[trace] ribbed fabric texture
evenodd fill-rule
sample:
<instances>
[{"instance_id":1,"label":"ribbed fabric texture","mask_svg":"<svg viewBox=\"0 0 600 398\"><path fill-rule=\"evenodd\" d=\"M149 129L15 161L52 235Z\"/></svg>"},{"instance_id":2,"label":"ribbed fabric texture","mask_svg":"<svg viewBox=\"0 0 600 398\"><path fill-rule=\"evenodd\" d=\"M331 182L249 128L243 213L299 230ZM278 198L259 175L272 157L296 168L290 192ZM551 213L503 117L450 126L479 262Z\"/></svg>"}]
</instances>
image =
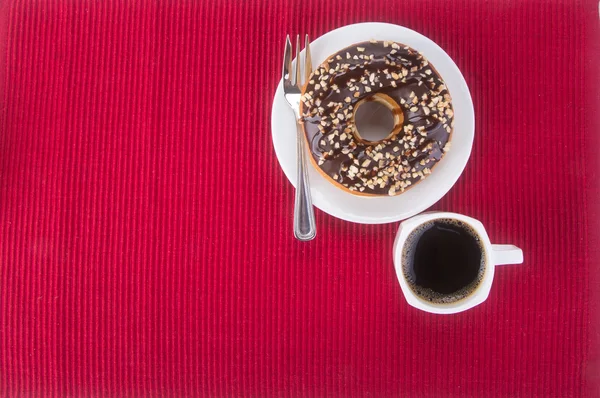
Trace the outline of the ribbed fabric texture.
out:
<instances>
[{"instance_id":1,"label":"ribbed fabric texture","mask_svg":"<svg viewBox=\"0 0 600 398\"><path fill-rule=\"evenodd\" d=\"M594 70L589 49L598 38L597 1L315 1L20 1L2 2L0 16L0 396L365 396L440 397L593 396L592 376L599 365L591 359L590 268L588 210L584 186L591 183L586 151L596 113L584 103ZM435 316L414 310L403 299L392 264L392 246L398 224L366 226L343 222L317 210L318 238L310 243L297 243L292 234L293 190L278 165L272 145L270 127L272 97L279 78L285 34L308 33L314 38L336 27L363 21L393 22L417 30L440 44L459 65L471 89L476 113L476 137L470 162L457 185L433 208L464 213L483 221L493 242L517 244L525 251L525 264L498 268L489 300L473 310L453 316Z\"/></svg>"}]
</instances>

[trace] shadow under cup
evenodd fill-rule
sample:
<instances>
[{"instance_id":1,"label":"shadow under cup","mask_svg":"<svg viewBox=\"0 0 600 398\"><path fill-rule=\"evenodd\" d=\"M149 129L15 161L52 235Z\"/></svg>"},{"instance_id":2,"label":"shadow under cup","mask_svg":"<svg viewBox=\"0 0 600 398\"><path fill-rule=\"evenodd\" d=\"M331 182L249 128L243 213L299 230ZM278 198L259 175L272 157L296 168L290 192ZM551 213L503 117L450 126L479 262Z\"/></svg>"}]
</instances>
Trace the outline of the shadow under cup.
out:
<instances>
[{"instance_id":1,"label":"shadow under cup","mask_svg":"<svg viewBox=\"0 0 600 398\"><path fill-rule=\"evenodd\" d=\"M418 226L408 235L402 250L402 269L404 277L410 289L415 295L428 302L435 304L449 304L465 299L475 292L482 283L487 259L483 240L471 226L462 221L449 218L441 218L424 222Z\"/></svg>"}]
</instances>

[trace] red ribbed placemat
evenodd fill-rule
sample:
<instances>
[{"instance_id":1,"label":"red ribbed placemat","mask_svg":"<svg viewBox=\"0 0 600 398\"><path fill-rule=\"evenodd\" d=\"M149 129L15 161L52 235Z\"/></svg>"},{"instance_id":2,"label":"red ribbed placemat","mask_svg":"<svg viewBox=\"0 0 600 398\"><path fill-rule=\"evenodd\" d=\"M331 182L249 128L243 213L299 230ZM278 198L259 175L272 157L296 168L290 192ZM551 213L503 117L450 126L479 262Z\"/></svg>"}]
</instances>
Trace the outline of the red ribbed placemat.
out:
<instances>
[{"instance_id":1,"label":"red ribbed placemat","mask_svg":"<svg viewBox=\"0 0 600 398\"><path fill-rule=\"evenodd\" d=\"M393 1L212 2L26 1L2 2L0 17L0 395L81 396L148 396L153 395L270 396L597 396L600 370L592 293L598 282L589 214L597 215L590 195L597 192L595 110L597 83L598 10L596 1ZM410 308L402 298L390 255L397 224L369 226L346 223L317 211L318 239L299 244L291 235L293 191L276 162L270 135L271 100L279 75L285 33L309 33L313 38L339 26L363 21L384 21L411 27L439 43L458 64L471 88L476 112L476 137L471 160L459 182L435 208L465 213L482 220L495 243L515 243L525 250L525 265L499 268L489 301L473 310L453 316L433 316Z\"/></svg>"}]
</instances>

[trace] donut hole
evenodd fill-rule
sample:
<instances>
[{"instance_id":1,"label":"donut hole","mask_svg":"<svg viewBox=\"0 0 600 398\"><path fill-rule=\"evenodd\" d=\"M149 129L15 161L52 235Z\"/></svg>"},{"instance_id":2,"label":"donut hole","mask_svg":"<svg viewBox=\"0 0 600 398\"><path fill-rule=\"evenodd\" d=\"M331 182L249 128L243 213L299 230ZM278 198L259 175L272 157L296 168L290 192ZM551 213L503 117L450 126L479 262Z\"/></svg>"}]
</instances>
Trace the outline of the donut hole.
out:
<instances>
[{"instance_id":1,"label":"donut hole","mask_svg":"<svg viewBox=\"0 0 600 398\"><path fill-rule=\"evenodd\" d=\"M354 115L355 134L359 140L369 143L375 143L387 139L392 138L401 128L403 117L402 113L399 107L392 98L384 94L376 94L363 100L358 103L355 110Z\"/></svg>"}]
</instances>

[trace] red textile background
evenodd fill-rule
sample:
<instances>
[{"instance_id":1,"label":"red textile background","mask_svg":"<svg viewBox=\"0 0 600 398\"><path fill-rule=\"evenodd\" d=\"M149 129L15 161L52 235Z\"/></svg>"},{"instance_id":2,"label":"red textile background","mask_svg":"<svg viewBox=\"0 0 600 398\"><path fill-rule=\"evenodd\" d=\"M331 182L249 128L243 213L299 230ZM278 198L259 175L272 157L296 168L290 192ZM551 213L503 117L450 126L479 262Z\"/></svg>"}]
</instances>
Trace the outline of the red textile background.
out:
<instances>
[{"instance_id":1,"label":"red textile background","mask_svg":"<svg viewBox=\"0 0 600 398\"><path fill-rule=\"evenodd\" d=\"M589 193L598 191L592 159L598 155L591 100L597 100L595 77L599 31L597 1L366 1L358 0L243 2L20 1L2 2L0 16L0 394L56 396L363 396L598 396L599 357L593 290L596 284L589 219L596 213ZM352 225L317 211L318 239L299 244L291 234L293 191L277 164L270 136L270 108L279 75L285 33L308 33L314 38L338 26L363 21L384 21L411 27L439 43L457 62L471 88L476 112L476 137L471 160L459 182L435 208L465 213L482 220L495 243L515 243L525 250L525 265L499 268L489 301L473 310L453 316L433 316L410 308L402 298L390 255L397 225Z\"/></svg>"}]
</instances>

